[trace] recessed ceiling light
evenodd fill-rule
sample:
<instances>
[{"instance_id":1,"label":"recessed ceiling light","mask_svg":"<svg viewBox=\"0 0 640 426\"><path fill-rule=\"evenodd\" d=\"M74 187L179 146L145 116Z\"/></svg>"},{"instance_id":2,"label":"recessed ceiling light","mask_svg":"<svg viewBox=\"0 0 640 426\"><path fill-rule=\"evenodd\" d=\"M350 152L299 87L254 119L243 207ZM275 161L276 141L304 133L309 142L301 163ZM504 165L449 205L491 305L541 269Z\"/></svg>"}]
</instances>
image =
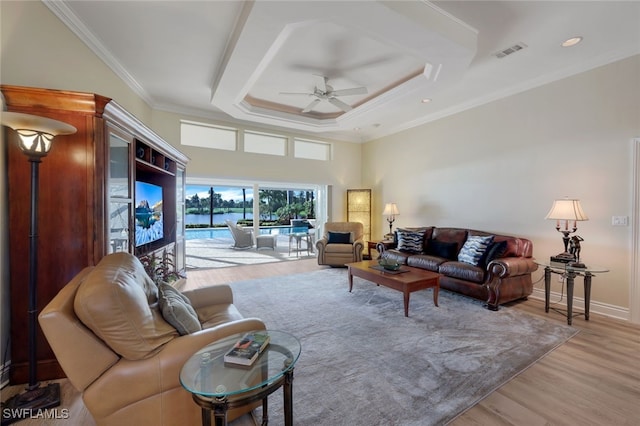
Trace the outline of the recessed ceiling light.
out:
<instances>
[{"instance_id":1,"label":"recessed ceiling light","mask_svg":"<svg viewBox=\"0 0 640 426\"><path fill-rule=\"evenodd\" d=\"M353 130L357 132L361 130L360 127L354 127Z\"/></svg>"},{"instance_id":2,"label":"recessed ceiling light","mask_svg":"<svg viewBox=\"0 0 640 426\"><path fill-rule=\"evenodd\" d=\"M420 101L423 103L428 103L432 101L433 100L429 98L425 98Z\"/></svg>"},{"instance_id":3,"label":"recessed ceiling light","mask_svg":"<svg viewBox=\"0 0 640 426\"><path fill-rule=\"evenodd\" d=\"M578 37L573 37L566 40L560 45L563 47L570 47L574 46L582 41L583 38L580 36L576 36Z\"/></svg>"}]
</instances>

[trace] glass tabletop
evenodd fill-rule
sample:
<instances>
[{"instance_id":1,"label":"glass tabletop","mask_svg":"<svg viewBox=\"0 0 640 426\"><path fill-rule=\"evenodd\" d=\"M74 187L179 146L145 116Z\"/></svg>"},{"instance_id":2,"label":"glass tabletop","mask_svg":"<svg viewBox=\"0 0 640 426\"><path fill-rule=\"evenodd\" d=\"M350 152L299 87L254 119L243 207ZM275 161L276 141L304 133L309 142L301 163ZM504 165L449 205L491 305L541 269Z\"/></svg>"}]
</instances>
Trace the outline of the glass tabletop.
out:
<instances>
[{"instance_id":1,"label":"glass tabletop","mask_svg":"<svg viewBox=\"0 0 640 426\"><path fill-rule=\"evenodd\" d=\"M584 272L593 273L600 273L609 272L609 268L598 266L591 264L585 264L585 267L575 267L568 264L557 262L535 260L535 263L541 266L548 267L553 270L558 271L572 271L576 273L586 273Z\"/></svg>"},{"instance_id":2,"label":"glass tabletop","mask_svg":"<svg viewBox=\"0 0 640 426\"><path fill-rule=\"evenodd\" d=\"M251 366L224 363L224 355L240 340L248 333L245 332L233 335L215 342L201 349L188 359L180 373L180 382L185 389L192 393L210 397L224 397L249 392L269 384L278 379L293 368L301 353L301 343L295 336L285 332L271 330L258 332L267 333L271 341Z\"/></svg>"}]
</instances>

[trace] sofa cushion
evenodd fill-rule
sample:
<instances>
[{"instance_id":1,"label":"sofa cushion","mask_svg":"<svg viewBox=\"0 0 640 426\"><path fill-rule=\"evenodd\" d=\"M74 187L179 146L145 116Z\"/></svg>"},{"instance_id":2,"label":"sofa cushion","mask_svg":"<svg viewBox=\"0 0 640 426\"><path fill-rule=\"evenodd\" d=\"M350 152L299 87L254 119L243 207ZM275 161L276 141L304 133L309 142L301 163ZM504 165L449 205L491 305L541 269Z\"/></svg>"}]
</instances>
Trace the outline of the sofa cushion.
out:
<instances>
[{"instance_id":1,"label":"sofa cushion","mask_svg":"<svg viewBox=\"0 0 640 426\"><path fill-rule=\"evenodd\" d=\"M457 259L456 258L458 250L458 244L455 242L446 242L430 239L424 252L428 255L439 257L451 260Z\"/></svg>"},{"instance_id":2,"label":"sofa cushion","mask_svg":"<svg viewBox=\"0 0 640 426\"><path fill-rule=\"evenodd\" d=\"M484 236L475 236L469 235L458 255L458 261L478 266L482 257L486 252L488 247L492 242L494 238L494 235Z\"/></svg>"},{"instance_id":3,"label":"sofa cushion","mask_svg":"<svg viewBox=\"0 0 640 426\"><path fill-rule=\"evenodd\" d=\"M158 286L160 295L159 298L159 305L163 318L177 330L180 335L184 335L193 333L202 329L202 327L198 319L198 315L188 299L178 290L167 283L161 282Z\"/></svg>"},{"instance_id":4,"label":"sofa cushion","mask_svg":"<svg viewBox=\"0 0 640 426\"><path fill-rule=\"evenodd\" d=\"M483 283L485 276L485 270L477 266L462 262L456 261L450 261L444 263L439 266L438 272L443 275L454 278L477 283Z\"/></svg>"},{"instance_id":5,"label":"sofa cushion","mask_svg":"<svg viewBox=\"0 0 640 426\"><path fill-rule=\"evenodd\" d=\"M158 306L158 288L148 276L139 260L129 253L120 252L105 256L88 275L78 289L74 302L74 309L78 318L115 352L126 359L135 360L147 358L153 355L166 343L178 336L177 330L163 319Z\"/></svg>"},{"instance_id":6,"label":"sofa cushion","mask_svg":"<svg viewBox=\"0 0 640 426\"><path fill-rule=\"evenodd\" d=\"M439 266L440 265L448 260L444 258L428 255L413 255L407 258L407 265L435 272L438 272Z\"/></svg>"},{"instance_id":7,"label":"sofa cushion","mask_svg":"<svg viewBox=\"0 0 640 426\"><path fill-rule=\"evenodd\" d=\"M349 232L328 232L327 235L328 235L328 239L327 243L330 244L351 244L352 240L351 233Z\"/></svg>"},{"instance_id":8,"label":"sofa cushion","mask_svg":"<svg viewBox=\"0 0 640 426\"><path fill-rule=\"evenodd\" d=\"M412 253L423 253L423 243L424 231L409 231L399 230L397 234L398 236L398 244L397 249L401 251Z\"/></svg>"}]
</instances>

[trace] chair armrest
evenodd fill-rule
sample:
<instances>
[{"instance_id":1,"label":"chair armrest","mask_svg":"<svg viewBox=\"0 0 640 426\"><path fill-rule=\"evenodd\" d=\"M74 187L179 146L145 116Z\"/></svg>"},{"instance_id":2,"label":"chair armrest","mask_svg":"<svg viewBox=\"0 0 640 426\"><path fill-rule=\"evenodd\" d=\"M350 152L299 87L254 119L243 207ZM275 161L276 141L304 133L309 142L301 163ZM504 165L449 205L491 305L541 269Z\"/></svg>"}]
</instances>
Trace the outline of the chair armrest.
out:
<instances>
[{"instance_id":1,"label":"chair armrest","mask_svg":"<svg viewBox=\"0 0 640 426\"><path fill-rule=\"evenodd\" d=\"M203 307L219 304L233 304L233 293L231 287L226 284L217 284L212 286L185 291L183 293L190 301L193 307L196 309Z\"/></svg>"},{"instance_id":2,"label":"chair armrest","mask_svg":"<svg viewBox=\"0 0 640 426\"><path fill-rule=\"evenodd\" d=\"M185 363L193 354L207 345L223 338L236 334L265 329L264 323L256 318L247 318L223 324L188 335L178 337L165 344L156 355L146 359L134 361L123 359L94 382L85 392L83 399L91 412L99 417L105 417L117 410L150 397L163 393L170 389L182 387L179 380L180 371Z\"/></svg>"}]
</instances>

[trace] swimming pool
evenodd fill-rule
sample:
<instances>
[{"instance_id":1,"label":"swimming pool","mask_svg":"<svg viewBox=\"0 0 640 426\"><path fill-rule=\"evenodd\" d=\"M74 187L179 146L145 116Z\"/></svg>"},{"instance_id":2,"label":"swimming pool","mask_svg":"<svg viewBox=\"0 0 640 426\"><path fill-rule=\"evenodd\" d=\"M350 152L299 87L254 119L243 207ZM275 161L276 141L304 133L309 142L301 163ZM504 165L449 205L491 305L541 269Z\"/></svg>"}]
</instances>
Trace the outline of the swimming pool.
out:
<instances>
[{"instance_id":1,"label":"swimming pool","mask_svg":"<svg viewBox=\"0 0 640 426\"><path fill-rule=\"evenodd\" d=\"M228 228L224 227L217 228L187 228L185 231L185 240L202 239L232 239L232 236ZM276 226L272 227L268 227L260 228L260 234L268 234L289 235L294 227L288 226ZM296 232L299 232L299 228L296 228ZM309 231L313 233L313 230Z\"/></svg>"}]
</instances>

